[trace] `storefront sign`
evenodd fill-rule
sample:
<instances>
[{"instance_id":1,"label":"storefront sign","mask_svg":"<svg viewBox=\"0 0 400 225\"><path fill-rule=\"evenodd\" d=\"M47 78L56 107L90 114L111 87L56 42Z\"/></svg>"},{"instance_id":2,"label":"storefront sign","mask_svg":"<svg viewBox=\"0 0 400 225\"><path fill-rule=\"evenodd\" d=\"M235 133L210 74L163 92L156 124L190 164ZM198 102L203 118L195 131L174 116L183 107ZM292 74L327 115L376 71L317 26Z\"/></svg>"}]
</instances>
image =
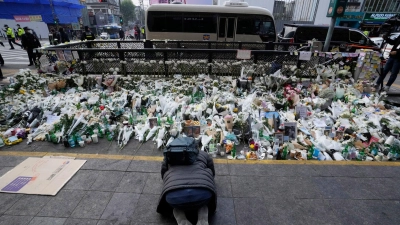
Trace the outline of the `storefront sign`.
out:
<instances>
[{"instance_id":1,"label":"storefront sign","mask_svg":"<svg viewBox=\"0 0 400 225\"><path fill-rule=\"evenodd\" d=\"M364 16L364 13L362 12L346 12L342 18L341 17L341 21L347 20L351 20L362 21Z\"/></svg>"},{"instance_id":2,"label":"storefront sign","mask_svg":"<svg viewBox=\"0 0 400 225\"><path fill-rule=\"evenodd\" d=\"M14 15L14 18L16 22L30 22L30 20L29 16L21 15Z\"/></svg>"},{"instance_id":3,"label":"storefront sign","mask_svg":"<svg viewBox=\"0 0 400 225\"><path fill-rule=\"evenodd\" d=\"M346 7L348 0L330 0L329 9L328 7L327 17L343 17L345 12Z\"/></svg>"},{"instance_id":4,"label":"storefront sign","mask_svg":"<svg viewBox=\"0 0 400 225\"><path fill-rule=\"evenodd\" d=\"M41 15L30 15L29 17L31 22L35 21L36 22L41 22L42 20L42 19Z\"/></svg>"},{"instance_id":5,"label":"storefront sign","mask_svg":"<svg viewBox=\"0 0 400 225\"><path fill-rule=\"evenodd\" d=\"M42 21L42 19L41 15L14 15L14 18L16 22L38 22Z\"/></svg>"},{"instance_id":6,"label":"storefront sign","mask_svg":"<svg viewBox=\"0 0 400 225\"><path fill-rule=\"evenodd\" d=\"M394 16L396 16L396 14L392 13L366 13L365 16L364 20L368 20L372 21L370 20L377 21L384 21Z\"/></svg>"}]
</instances>

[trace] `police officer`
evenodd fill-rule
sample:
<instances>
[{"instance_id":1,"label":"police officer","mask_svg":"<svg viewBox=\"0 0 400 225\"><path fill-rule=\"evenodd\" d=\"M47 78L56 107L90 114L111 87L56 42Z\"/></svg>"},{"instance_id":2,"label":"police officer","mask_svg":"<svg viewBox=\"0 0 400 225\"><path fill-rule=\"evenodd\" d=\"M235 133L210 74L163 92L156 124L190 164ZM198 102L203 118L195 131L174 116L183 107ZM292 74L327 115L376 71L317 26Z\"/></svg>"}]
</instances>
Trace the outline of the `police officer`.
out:
<instances>
[{"instance_id":1,"label":"police officer","mask_svg":"<svg viewBox=\"0 0 400 225\"><path fill-rule=\"evenodd\" d=\"M17 24L17 28L18 26L17 31L17 35L20 40L21 40L22 36L25 32L24 31L20 26L21 25Z\"/></svg>"},{"instance_id":2,"label":"police officer","mask_svg":"<svg viewBox=\"0 0 400 225\"><path fill-rule=\"evenodd\" d=\"M93 33L90 31L88 26L85 26L85 33L84 31L81 37L81 41L88 40L95 40L95 36L94 33Z\"/></svg>"},{"instance_id":3,"label":"police officer","mask_svg":"<svg viewBox=\"0 0 400 225\"><path fill-rule=\"evenodd\" d=\"M41 45L39 41L32 33L31 29L27 28L29 27L24 27L25 34L23 35L22 36L22 43L24 48L27 52L30 64L27 66L33 66L31 65L36 64L36 54L32 51L36 48L41 47Z\"/></svg>"},{"instance_id":4,"label":"police officer","mask_svg":"<svg viewBox=\"0 0 400 225\"><path fill-rule=\"evenodd\" d=\"M10 46L12 47L9 49L14 49L14 46L11 44L13 43L21 47L22 48L23 48L22 45L19 44L15 42L15 35L12 29L13 28L8 27L8 25L4 25L5 29L4 32L5 30Z\"/></svg>"}]
</instances>

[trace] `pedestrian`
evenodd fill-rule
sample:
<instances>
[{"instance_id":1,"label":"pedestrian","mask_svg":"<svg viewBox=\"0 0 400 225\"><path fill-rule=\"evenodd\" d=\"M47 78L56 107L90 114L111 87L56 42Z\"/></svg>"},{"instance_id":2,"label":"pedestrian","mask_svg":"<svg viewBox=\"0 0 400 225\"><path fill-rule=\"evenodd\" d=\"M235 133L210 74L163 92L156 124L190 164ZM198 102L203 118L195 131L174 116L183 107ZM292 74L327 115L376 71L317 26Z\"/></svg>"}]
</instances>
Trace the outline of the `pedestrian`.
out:
<instances>
[{"instance_id":1,"label":"pedestrian","mask_svg":"<svg viewBox=\"0 0 400 225\"><path fill-rule=\"evenodd\" d=\"M17 24L17 35L19 40L21 40L22 36L25 32L24 31L20 26L21 25Z\"/></svg>"},{"instance_id":2,"label":"pedestrian","mask_svg":"<svg viewBox=\"0 0 400 225\"><path fill-rule=\"evenodd\" d=\"M120 40L125 40L125 34L123 30L121 29L120 28L119 33Z\"/></svg>"},{"instance_id":3,"label":"pedestrian","mask_svg":"<svg viewBox=\"0 0 400 225\"><path fill-rule=\"evenodd\" d=\"M67 34L64 30L64 28L59 28L59 31L60 43L63 43L70 42L70 40Z\"/></svg>"},{"instance_id":4,"label":"pedestrian","mask_svg":"<svg viewBox=\"0 0 400 225\"><path fill-rule=\"evenodd\" d=\"M146 39L145 32L145 28L144 25L141 29L142 38L145 39Z\"/></svg>"},{"instance_id":5,"label":"pedestrian","mask_svg":"<svg viewBox=\"0 0 400 225\"><path fill-rule=\"evenodd\" d=\"M203 151L199 151L196 161L192 164L188 165L171 165L167 164L166 159L162 162L161 174L163 181L163 188L157 209L157 212L164 215L169 215L172 213L177 221L178 225L191 224L187 219L184 212L197 211L198 217L197 225L204 225L208 224L208 213L214 213L216 209L217 197L215 184L214 180L215 172L213 161L209 154Z\"/></svg>"},{"instance_id":6,"label":"pedestrian","mask_svg":"<svg viewBox=\"0 0 400 225\"><path fill-rule=\"evenodd\" d=\"M0 66L4 66L4 58L3 60L2 56L0 52ZM3 43L3 42L0 41L0 46L1 44L4 48L5 47Z\"/></svg>"},{"instance_id":7,"label":"pedestrian","mask_svg":"<svg viewBox=\"0 0 400 225\"><path fill-rule=\"evenodd\" d=\"M22 48L23 48L22 45L19 44L15 42L15 34L13 30L9 27L7 26L9 25L4 25L5 30L3 31L6 32L7 37L11 48L9 49L15 49L13 45L11 44L13 43L21 47Z\"/></svg>"},{"instance_id":8,"label":"pedestrian","mask_svg":"<svg viewBox=\"0 0 400 225\"><path fill-rule=\"evenodd\" d=\"M36 53L35 53L32 51L36 48L41 47L41 45L38 39L33 35L31 30L27 27L24 27L25 34L23 35L22 36L22 43L24 48L27 52L30 64L27 66L32 66L34 63L36 66Z\"/></svg>"},{"instance_id":9,"label":"pedestrian","mask_svg":"<svg viewBox=\"0 0 400 225\"><path fill-rule=\"evenodd\" d=\"M136 25L134 28L134 35L136 40L140 40L139 29Z\"/></svg>"},{"instance_id":10,"label":"pedestrian","mask_svg":"<svg viewBox=\"0 0 400 225\"><path fill-rule=\"evenodd\" d=\"M391 73L390 77L383 90L387 92L395 81L400 70L400 49L397 48L400 46L400 36L399 36L394 40L390 39L387 35L384 35L383 37L385 41L393 46L391 50L389 58L386 62L383 72L377 81L376 86L378 90L381 85L383 86L383 83L386 76L390 71Z\"/></svg>"},{"instance_id":11,"label":"pedestrian","mask_svg":"<svg viewBox=\"0 0 400 225\"><path fill-rule=\"evenodd\" d=\"M85 30L81 36L81 41L88 40L95 40L95 36L93 32L91 32L88 26L85 26Z\"/></svg>"}]
</instances>

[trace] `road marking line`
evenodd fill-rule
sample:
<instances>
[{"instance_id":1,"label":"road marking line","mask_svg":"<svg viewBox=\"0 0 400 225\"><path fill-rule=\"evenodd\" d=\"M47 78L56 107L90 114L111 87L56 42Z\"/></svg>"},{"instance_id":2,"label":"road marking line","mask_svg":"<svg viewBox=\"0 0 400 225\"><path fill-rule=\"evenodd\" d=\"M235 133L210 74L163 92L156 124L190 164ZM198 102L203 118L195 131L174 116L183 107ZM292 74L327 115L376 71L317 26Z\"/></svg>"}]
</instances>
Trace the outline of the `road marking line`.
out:
<instances>
[{"instance_id":1,"label":"road marking line","mask_svg":"<svg viewBox=\"0 0 400 225\"><path fill-rule=\"evenodd\" d=\"M329 161L307 160L302 161L294 160L239 160L217 159L213 159L215 164L248 164L253 165L257 164L272 165L318 165L322 166L327 165L333 165L342 166L346 165L367 166L400 166L400 162L392 161ZM0 151L0 156L32 157L55 156L66 156L78 158L91 159L98 159L121 160L150 161L155 161L159 162L163 161L163 156L144 156L122 155L93 154L76 153L56 152L35 152L13 151Z\"/></svg>"}]
</instances>

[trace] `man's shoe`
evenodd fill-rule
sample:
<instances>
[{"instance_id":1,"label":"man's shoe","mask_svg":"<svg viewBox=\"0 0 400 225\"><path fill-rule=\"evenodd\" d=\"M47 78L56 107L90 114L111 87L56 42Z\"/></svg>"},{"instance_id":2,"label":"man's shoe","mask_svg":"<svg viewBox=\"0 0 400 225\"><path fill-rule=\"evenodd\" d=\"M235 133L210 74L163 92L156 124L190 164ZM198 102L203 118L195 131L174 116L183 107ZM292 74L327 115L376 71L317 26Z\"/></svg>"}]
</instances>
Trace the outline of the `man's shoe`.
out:
<instances>
[{"instance_id":1,"label":"man's shoe","mask_svg":"<svg viewBox=\"0 0 400 225\"><path fill-rule=\"evenodd\" d=\"M10 50L16 49L14 48L10 48Z\"/></svg>"},{"instance_id":2,"label":"man's shoe","mask_svg":"<svg viewBox=\"0 0 400 225\"><path fill-rule=\"evenodd\" d=\"M32 66L34 64L30 64L27 66Z\"/></svg>"}]
</instances>

